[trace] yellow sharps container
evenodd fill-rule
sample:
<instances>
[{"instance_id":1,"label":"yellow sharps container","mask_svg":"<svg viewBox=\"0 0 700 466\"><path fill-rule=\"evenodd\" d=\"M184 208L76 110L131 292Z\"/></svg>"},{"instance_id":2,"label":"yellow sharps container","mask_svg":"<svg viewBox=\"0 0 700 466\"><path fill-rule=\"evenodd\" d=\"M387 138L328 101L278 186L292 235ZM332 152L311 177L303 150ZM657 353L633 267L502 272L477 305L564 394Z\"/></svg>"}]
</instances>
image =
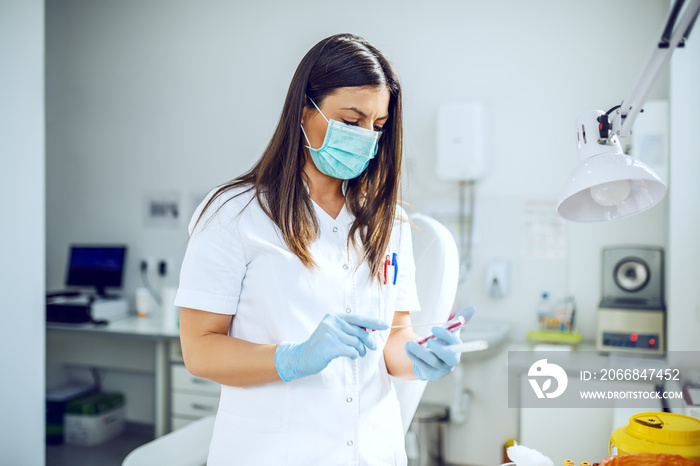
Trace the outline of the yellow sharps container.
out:
<instances>
[{"instance_id":1,"label":"yellow sharps container","mask_svg":"<svg viewBox=\"0 0 700 466\"><path fill-rule=\"evenodd\" d=\"M613 432L609 444L609 455L613 446L617 448L618 454L648 453L675 454L696 462L700 462L700 420L695 418L683 415L663 412L648 412L637 414L631 417L627 426L620 427Z\"/></svg>"}]
</instances>

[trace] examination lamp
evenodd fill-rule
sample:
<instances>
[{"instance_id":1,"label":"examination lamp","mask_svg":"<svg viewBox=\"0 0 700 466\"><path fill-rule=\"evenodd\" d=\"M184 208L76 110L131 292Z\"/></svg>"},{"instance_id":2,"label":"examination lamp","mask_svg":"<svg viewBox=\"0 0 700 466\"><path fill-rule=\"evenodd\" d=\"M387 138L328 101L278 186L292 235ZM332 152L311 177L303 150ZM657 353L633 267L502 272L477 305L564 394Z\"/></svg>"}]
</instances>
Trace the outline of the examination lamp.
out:
<instances>
[{"instance_id":1,"label":"examination lamp","mask_svg":"<svg viewBox=\"0 0 700 466\"><path fill-rule=\"evenodd\" d=\"M650 90L663 68L667 66L675 48L684 46L700 10L700 0L691 0L685 5L685 0L676 0L670 12L656 44L652 48L629 93L622 103L606 112L595 110L584 113L576 120L577 141L580 164L570 176L559 197L557 211L561 217L572 221L587 222L605 221L630 216L649 209L663 199L667 191L666 184L650 168L623 152L618 138L629 136L634 122L648 96Z\"/></svg>"}]
</instances>

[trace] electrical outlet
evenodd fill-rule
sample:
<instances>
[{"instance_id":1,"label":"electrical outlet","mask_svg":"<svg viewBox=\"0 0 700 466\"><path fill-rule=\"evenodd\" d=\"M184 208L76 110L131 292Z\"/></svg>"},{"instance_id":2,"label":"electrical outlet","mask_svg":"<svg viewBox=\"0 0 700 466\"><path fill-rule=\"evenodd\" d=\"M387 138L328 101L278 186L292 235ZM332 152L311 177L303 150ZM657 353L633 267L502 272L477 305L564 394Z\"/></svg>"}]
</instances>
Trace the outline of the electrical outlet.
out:
<instances>
[{"instance_id":1,"label":"electrical outlet","mask_svg":"<svg viewBox=\"0 0 700 466\"><path fill-rule=\"evenodd\" d=\"M162 259L158 261L157 268L157 272L158 276L163 277L167 276L170 272L170 270L169 261L166 259Z\"/></svg>"},{"instance_id":2,"label":"electrical outlet","mask_svg":"<svg viewBox=\"0 0 700 466\"><path fill-rule=\"evenodd\" d=\"M139 271L143 273L155 273L157 270L157 262L153 258L149 257L145 257L140 259L139 266Z\"/></svg>"}]
</instances>

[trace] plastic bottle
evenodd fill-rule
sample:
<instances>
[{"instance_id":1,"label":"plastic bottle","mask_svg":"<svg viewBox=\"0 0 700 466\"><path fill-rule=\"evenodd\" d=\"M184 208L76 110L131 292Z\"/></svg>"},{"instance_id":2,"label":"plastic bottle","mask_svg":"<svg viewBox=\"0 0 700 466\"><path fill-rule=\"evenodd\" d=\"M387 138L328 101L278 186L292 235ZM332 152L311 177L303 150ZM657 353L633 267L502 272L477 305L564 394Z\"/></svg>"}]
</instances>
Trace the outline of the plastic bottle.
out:
<instances>
[{"instance_id":1,"label":"plastic bottle","mask_svg":"<svg viewBox=\"0 0 700 466\"><path fill-rule=\"evenodd\" d=\"M179 326L178 320L179 316L179 308L174 305L175 296L177 292L177 288L171 287L165 287L162 292L162 319L163 327L166 329L176 330Z\"/></svg>"},{"instance_id":2,"label":"plastic bottle","mask_svg":"<svg viewBox=\"0 0 700 466\"><path fill-rule=\"evenodd\" d=\"M549 325L548 326L548 322L552 320L553 314L553 305L550 298L549 293L543 292L541 296L540 300L537 306L537 315L540 329L547 329Z\"/></svg>"}]
</instances>

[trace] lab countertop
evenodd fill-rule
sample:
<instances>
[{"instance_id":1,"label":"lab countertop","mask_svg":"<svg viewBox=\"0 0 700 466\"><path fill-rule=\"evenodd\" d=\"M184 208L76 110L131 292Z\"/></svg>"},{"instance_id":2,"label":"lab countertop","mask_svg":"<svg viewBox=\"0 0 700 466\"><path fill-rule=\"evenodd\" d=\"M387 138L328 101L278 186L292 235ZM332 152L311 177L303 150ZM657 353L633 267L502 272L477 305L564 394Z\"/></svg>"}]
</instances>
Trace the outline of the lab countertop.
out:
<instances>
[{"instance_id":1,"label":"lab countertop","mask_svg":"<svg viewBox=\"0 0 700 466\"><path fill-rule=\"evenodd\" d=\"M509 367L516 372L527 373L534 359L548 359L560 365L568 372L577 372L593 368L602 369L617 369L621 368L636 369L666 369L670 366L663 356L651 355L646 356L626 354L611 354L598 352L594 344L583 344L573 350L567 351L556 351L551 348L539 349L534 349L525 344L512 343L508 346L509 356Z\"/></svg>"},{"instance_id":2,"label":"lab countertop","mask_svg":"<svg viewBox=\"0 0 700 466\"><path fill-rule=\"evenodd\" d=\"M167 327L164 325L160 316L143 318L134 316L130 316L120 319L111 320L107 325L98 325L90 323L74 324L47 322L46 327L47 331L69 333L99 334L106 337L112 336L153 339L180 339L179 328Z\"/></svg>"},{"instance_id":3,"label":"lab countertop","mask_svg":"<svg viewBox=\"0 0 700 466\"><path fill-rule=\"evenodd\" d=\"M111 320L105 325L97 325L90 323L79 324L47 323L47 366L61 367L65 365L83 367L93 367L109 370L125 371L143 374L154 374L153 406L153 417L156 437L167 433L170 413L168 406L169 392L169 367L168 351L171 342L179 339L179 329L165 326L160 316L141 318L134 316ZM141 390L140 386L135 390Z\"/></svg>"}]
</instances>

